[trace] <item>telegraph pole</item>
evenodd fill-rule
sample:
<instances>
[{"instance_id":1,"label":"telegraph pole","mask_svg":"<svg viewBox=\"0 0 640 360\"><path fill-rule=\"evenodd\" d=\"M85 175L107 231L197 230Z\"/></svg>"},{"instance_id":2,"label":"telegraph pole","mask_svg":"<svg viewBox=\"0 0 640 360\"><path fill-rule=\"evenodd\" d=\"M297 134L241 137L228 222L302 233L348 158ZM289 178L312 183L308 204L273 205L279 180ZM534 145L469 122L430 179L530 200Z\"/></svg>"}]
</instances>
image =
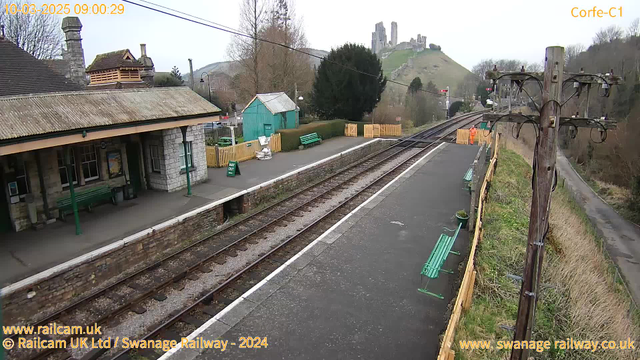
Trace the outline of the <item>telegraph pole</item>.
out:
<instances>
[{"instance_id":1,"label":"telegraph pole","mask_svg":"<svg viewBox=\"0 0 640 360\"><path fill-rule=\"evenodd\" d=\"M539 293L539 289L544 253L544 240L549 227L549 216L556 161L556 151L560 114L560 107L562 94L564 58L564 48L555 46L546 49L542 99L539 128L540 133L534 153L535 165L533 179L533 189L523 282L520 293L518 312L515 329L514 341L529 341L535 321L535 312ZM529 356L529 349L512 349L510 360L527 360Z\"/></svg>"}]
</instances>

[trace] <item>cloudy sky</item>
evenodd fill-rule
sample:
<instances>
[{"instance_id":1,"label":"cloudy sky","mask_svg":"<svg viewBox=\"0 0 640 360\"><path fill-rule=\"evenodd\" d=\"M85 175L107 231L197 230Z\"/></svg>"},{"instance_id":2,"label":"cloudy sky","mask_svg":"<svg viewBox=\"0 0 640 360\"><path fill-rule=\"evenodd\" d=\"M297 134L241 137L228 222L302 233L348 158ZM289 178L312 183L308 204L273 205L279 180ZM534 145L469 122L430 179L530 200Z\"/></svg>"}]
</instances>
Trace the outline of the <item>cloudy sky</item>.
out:
<instances>
[{"instance_id":1,"label":"cloudy sky","mask_svg":"<svg viewBox=\"0 0 640 360\"><path fill-rule=\"evenodd\" d=\"M599 0L594 2L559 0L516 1L512 0L477 1L363 0L293 0L298 18L302 19L310 47L327 50L351 41L369 47L375 23L383 21L390 39L390 21L398 22L399 41L407 41L419 33L427 36L427 41L441 45L443 51L456 61L469 69L480 60L488 58L515 58L531 62L543 60L545 46L580 43L589 45L595 32L601 28L616 25L626 29L633 19L640 16L640 0ZM146 43L149 56L153 58L157 71L168 71L176 64L184 74L188 71L188 58L193 58L194 70L212 62L228 60L226 50L231 36L226 33L160 14L126 3L124 15L79 15L84 26L82 34L87 66L100 53L126 48L130 49L136 57L140 55L139 43ZM242 0L152 0L157 4L168 7L234 28L238 28L238 11ZM622 8L622 16L612 17L572 18L572 8L591 9L595 5L606 12L612 7ZM92 4L96 2L65 0L71 4L81 3ZM119 3L119 0L103 1L103 4Z\"/></svg>"}]
</instances>

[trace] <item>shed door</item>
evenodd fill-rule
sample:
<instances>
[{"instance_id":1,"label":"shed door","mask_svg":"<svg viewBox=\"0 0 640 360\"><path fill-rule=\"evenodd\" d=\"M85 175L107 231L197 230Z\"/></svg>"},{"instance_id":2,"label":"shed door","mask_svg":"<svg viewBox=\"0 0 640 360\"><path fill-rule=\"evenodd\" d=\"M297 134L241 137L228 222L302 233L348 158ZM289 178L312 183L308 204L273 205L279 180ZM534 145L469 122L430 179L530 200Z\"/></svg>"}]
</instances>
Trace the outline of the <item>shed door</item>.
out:
<instances>
[{"instance_id":1,"label":"shed door","mask_svg":"<svg viewBox=\"0 0 640 360\"><path fill-rule=\"evenodd\" d=\"M273 128L271 124L264 124L264 132L263 130L264 136L269 137L273 132Z\"/></svg>"}]
</instances>

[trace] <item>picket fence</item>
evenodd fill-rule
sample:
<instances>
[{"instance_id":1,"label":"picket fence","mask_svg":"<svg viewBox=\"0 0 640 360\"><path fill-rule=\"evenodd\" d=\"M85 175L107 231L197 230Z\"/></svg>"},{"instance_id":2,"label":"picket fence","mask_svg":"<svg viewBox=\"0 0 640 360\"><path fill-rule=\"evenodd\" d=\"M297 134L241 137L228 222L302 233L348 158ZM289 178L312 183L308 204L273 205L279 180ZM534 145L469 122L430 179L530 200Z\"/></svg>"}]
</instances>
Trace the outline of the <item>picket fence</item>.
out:
<instances>
[{"instance_id":1,"label":"picket fence","mask_svg":"<svg viewBox=\"0 0 640 360\"><path fill-rule=\"evenodd\" d=\"M260 151L261 147L258 140L254 140L227 147L206 146L207 164L208 167L226 167L231 160L238 161L245 161L254 158L256 151ZM272 134L270 138L269 147L273 153L281 151L281 134Z\"/></svg>"}]
</instances>

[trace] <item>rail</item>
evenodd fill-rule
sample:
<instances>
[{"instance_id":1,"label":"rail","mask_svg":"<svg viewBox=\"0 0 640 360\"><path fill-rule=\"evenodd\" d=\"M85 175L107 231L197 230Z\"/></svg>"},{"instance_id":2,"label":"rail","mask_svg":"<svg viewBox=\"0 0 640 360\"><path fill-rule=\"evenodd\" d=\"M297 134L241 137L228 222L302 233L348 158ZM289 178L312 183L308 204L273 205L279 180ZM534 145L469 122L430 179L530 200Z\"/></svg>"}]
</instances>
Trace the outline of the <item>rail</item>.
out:
<instances>
[{"instance_id":1,"label":"rail","mask_svg":"<svg viewBox=\"0 0 640 360\"><path fill-rule=\"evenodd\" d=\"M235 290L242 287L233 283L243 278L249 278L253 280L258 280L253 276L247 275L255 268L272 257L284 248L299 239L304 235L308 233L314 233L314 227L330 217L340 213L349 204L355 199L361 196L375 186L385 186L381 182L385 179L418 161L424 153L437 145L445 138L457 129L453 129L444 134L412 156L376 178L373 182L368 185L347 198L329 212L309 224L288 239L272 249L261 257L225 281L210 292L203 296L183 310L173 316L167 321L154 329L140 340L147 340L156 338L160 336L164 333L175 333L167 329L184 317L193 318L190 313L203 305L207 306L212 303L216 295L228 287L233 287ZM132 349L127 349L112 357L112 359L124 360L129 354ZM468 117L464 117L461 122L459 118L457 124L461 123L471 117L471 121L465 122L463 126L477 120L476 113ZM149 353L145 352L142 356L156 356L158 353ZM278 256L278 260L273 262L279 264L285 260ZM445 128L453 124L447 123L445 127L439 127L439 129ZM227 298L226 301L234 301ZM361 201L365 201L368 196ZM410 137L407 141L411 141Z\"/></svg>"},{"instance_id":2,"label":"rail","mask_svg":"<svg viewBox=\"0 0 640 360\"><path fill-rule=\"evenodd\" d=\"M231 241L224 244L218 244L218 249L165 280L158 283L151 288L134 295L123 304L101 316L93 322L102 325L112 318L132 308L142 301L158 293L163 289L173 283L186 277L191 272L199 268L206 262L228 250L235 245L282 219L289 214L307 206L313 201L340 187L366 172L370 169L384 163L416 145L419 139L425 139L451 127L463 126L475 120L476 114L468 114L423 131L410 137L404 138L389 148L378 151L358 161L339 172L297 191L283 199L239 221L224 226L208 237L196 242L149 265L104 288L93 292L45 318L37 322L33 326L43 325L58 320L83 305L106 294L111 290L119 286L134 282L137 276L150 272L172 259L177 259L182 254L231 229L241 229L259 216L280 205L289 203L291 199L337 179L342 176L349 175L332 186L284 212L273 212L281 215L274 218L267 217L267 221L258 222L260 226L251 228ZM54 350L50 350L34 354L28 358L35 359L47 357L52 354ZM455 129L433 141L438 142L456 130ZM362 165L366 165L354 174L348 174ZM366 162L374 162L367 167ZM381 155L382 159L374 160ZM467 121L470 117L472 121Z\"/></svg>"}]
</instances>

